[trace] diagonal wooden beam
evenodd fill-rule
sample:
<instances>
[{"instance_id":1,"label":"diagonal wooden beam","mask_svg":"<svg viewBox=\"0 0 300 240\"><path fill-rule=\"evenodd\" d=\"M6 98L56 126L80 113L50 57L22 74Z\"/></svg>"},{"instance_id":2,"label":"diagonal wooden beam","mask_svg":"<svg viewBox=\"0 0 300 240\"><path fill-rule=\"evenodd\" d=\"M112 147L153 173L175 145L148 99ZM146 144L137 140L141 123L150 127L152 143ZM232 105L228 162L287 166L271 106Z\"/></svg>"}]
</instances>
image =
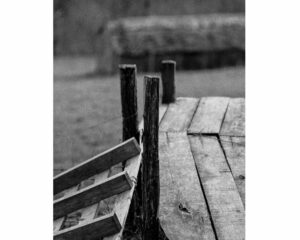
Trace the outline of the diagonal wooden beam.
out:
<instances>
[{"instance_id":1,"label":"diagonal wooden beam","mask_svg":"<svg viewBox=\"0 0 300 240\"><path fill-rule=\"evenodd\" d=\"M123 192L131 189L132 185L132 181L126 171L120 173L113 176L102 181L97 184L94 184L88 187L78 191L72 194L54 201L54 219L67 215L75 210L83 208L99 202L101 200L109 197Z\"/></svg>"},{"instance_id":2,"label":"diagonal wooden beam","mask_svg":"<svg viewBox=\"0 0 300 240\"><path fill-rule=\"evenodd\" d=\"M90 159L62 173L54 177L54 195L70 187L80 183L82 181L96 174L106 170L112 166L116 164L120 163L135 156L139 154L141 150L137 142L134 138L128 140Z\"/></svg>"}]
</instances>

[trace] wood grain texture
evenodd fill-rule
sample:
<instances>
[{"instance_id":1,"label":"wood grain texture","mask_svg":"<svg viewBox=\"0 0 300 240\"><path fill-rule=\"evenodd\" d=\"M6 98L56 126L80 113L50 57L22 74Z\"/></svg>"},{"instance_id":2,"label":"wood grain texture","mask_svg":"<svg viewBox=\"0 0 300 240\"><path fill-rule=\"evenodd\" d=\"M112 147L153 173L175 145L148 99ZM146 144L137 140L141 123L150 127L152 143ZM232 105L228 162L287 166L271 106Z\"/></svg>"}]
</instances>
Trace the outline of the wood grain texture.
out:
<instances>
[{"instance_id":1,"label":"wood grain texture","mask_svg":"<svg viewBox=\"0 0 300 240\"><path fill-rule=\"evenodd\" d=\"M159 78L155 77L149 77L145 76L146 85L145 88L145 102L143 118L144 120L143 143L143 151L142 156L143 162L142 166L141 183L142 188L141 190L142 210L143 214L142 221L143 231L141 232L142 236L142 239L147 240L158 239L159 230L158 217L157 215L159 202L159 185L160 187L159 178L158 139L159 123Z\"/></svg>"},{"instance_id":2,"label":"wood grain texture","mask_svg":"<svg viewBox=\"0 0 300 240\"><path fill-rule=\"evenodd\" d=\"M159 217L162 229L168 238L173 240L190 239L198 239L210 240L215 239L210 219L201 188L192 154L191 153L188 138L185 132L179 133L169 133L159 132L159 148L160 170L160 196Z\"/></svg>"},{"instance_id":3,"label":"wood grain texture","mask_svg":"<svg viewBox=\"0 0 300 240\"><path fill-rule=\"evenodd\" d=\"M244 207L233 178L218 140L216 137L210 136L194 136L190 135L189 137L192 151L207 201L217 236L217 240L241 240L245 238L245 222Z\"/></svg>"},{"instance_id":4,"label":"wood grain texture","mask_svg":"<svg viewBox=\"0 0 300 240\"><path fill-rule=\"evenodd\" d=\"M199 102L199 99L193 98L181 98L181 97L176 99L175 103L170 103L163 119L160 124L160 128L159 130L163 132L177 132L186 131L188 128L190 124Z\"/></svg>"},{"instance_id":5,"label":"wood grain texture","mask_svg":"<svg viewBox=\"0 0 300 240\"><path fill-rule=\"evenodd\" d=\"M225 152L226 157L230 167L240 195L244 205L245 207L245 138L243 137L237 137L221 136L220 138L222 146Z\"/></svg>"},{"instance_id":6,"label":"wood grain texture","mask_svg":"<svg viewBox=\"0 0 300 240\"><path fill-rule=\"evenodd\" d=\"M221 97L205 97L201 98L200 102L193 118L190 126L187 133L194 134L219 134L220 129L224 118L225 113L227 109L229 98Z\"/></svg>"},{"instance_id":7,"label":"wood grain texture","mask_svg":"<svg viewBox=\"0 0 300 240\"><path fill-rule=\"evenodd\" d=\"M159 121L161 124L161 121L163 118L168 108L168 105L164 104L163 104L159 106ZM141 131L142 132L144 128L144 123L143 119L142 119L139 125L139 131Z\"/></svg>"},{"instance_id":8,"label":"wood grain texture","mask_svg":"<svg viewBox=\"0 0 300 240\"><path fill-rule=\"evenodd\" d=\"M134 136L138 142L139 141L138 122L138 113L137 98L136 75L136 65L121 64L123 65L119 65L120 75L121 102L122 112L122 137L123 141L124 141Z\"/></svg>"},{"instance_id":9,"label":"wood grain texture","mask_svg":"<svg viewBox=\"0 0 300 240\"><path fill-rule=\"evenodd\" d=\"M54 177L54 195L70 187L80 183L82 181L92 176L108 169L112 166L116 164L120 163L126 160L139 154L140 152L140 148L137 142L134 138L128 140L84 162Z\"/></svg>"},{"instance_id":10,"label":"wood grain texture","mask_svg":"<svg viewBox=\"0 0 300 240\"><path fill-rule=\"evenodd\" d=\"M66 197L54 201L54 219L64 216L73 211L79 209L89 206L98 202L101 200L128 190L131 189L132 184L127 172L123 172L106 179L101 182L82 189Z\"/></svg>"},{"instance_id":11,"label":"wood grain texture","mask_svg":"<svg viewBox=\"0 0 300 240\"><path fill-rule=\"evenodd\" d=\"M54 219L53 226L53 231L55 234L55 232L60 230L64 220L64 217L60 217L62 218L59 218L55 220Z\"/></svg>"},{"instance_id":12,"label":"wood grain texture","mask_svg":"<svg viewBox=\"0 0 300 240\"><path fill-rule=\"evenodd\" d=\"M92 221L85 222L84 224L77 225L54 233L54 240L83 240L81 239L90 240L106 236L119 232L121 228L121 226L117 217L114 213L98 218L97 218Z\"/></svg>"},{"instance_id":13,"label":"wood grain texture","mask_svg":"<svg viewBox=\"0 0 300 240\"><path fill-rule=\"evenodd\" d=\"M231 136L245 136L245 99L243 98L231 98L229 102L228 108L221 128L220 135Z\"/></svg>"},{"instance_id":14,"label":"wood grain texture","mask_svg":"<svg viewBox=\"0 0 300 240\"><path fill-rule=\"evenodd\" d=\"M129 210L130 205L133 195L141 163L141 155L132 158L126 161L125 167L125 171L127 171L134 185L133 186L130 191L127 191L115 196L115 200L114 209L117 216L122 227L120 231L120 232L117 233L108 237L104 238L104 240L120 240L122 237L122 235Z\"/></svg>"},{"instance_id":15,"label":"wood grain texture","mask_svg":"<svg viewBox=\"0 0 300 240\"><path fill-rule=\"evenodd\" d=\"M168 104L174 102L175 102L175 78L176 66L176 62L171 60L163 60L161 64L161 77L163 90L162 101L163 104Z\"/></svg>"}]
</instances>

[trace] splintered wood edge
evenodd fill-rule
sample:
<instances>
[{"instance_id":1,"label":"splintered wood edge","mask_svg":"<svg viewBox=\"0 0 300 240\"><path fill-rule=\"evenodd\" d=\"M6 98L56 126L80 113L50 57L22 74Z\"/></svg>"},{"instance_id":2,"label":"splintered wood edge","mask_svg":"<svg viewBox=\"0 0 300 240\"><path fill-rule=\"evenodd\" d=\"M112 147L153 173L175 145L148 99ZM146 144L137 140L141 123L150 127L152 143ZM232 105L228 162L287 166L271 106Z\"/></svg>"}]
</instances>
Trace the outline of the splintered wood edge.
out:
<instances>
[{"instance_id":1,"label":"splintered wood edge","mask_svg":"<svg viewBox=\"0 0 300 240\"><path fill-rule=\"evenodd\" d=\"M135 138L131 138L112 148L105 151L100 154L93 157L88 160L77 165L57 175L53 178L54 188L54 195L74 185L78 184L82 181L96 174L106 170L112 166L116 164L120 163L133 157L137 155L141 152L141 149ZM133 144L132 149L132 153L128 153L126 157L121 157L117 158L113 161L109 161L106 159L109 154L113 155L115 151L124 148L128 144ZM98 161L100 165L103 165L102 167L99 167L99 171L93 169L87 173L87 169L90 167L94 168L94 166ZM72 183L67 179L71 177ZM109 162L104 166L104 161Z\"/></svg>"},{"instance_id":2,"label":"splintered wood edge","mask_svg":"<svg viewBox=\"0 0 300 240\"><path fill-rule=\"evenodd\" d=\"M115 231L113 231L115 232L110 234L115 234L119 232L122 228L122 226L118 217L116 213L114 212L111 213L97 218L96 218L83 224L78 224L78 225L54 232L53 239L55 240L59 240L63 239L64 235L67 234L72 234L72 232L78 230L79 232L81 228L83 232L80 234L84 234L85 229L84 228L89 226L96 225L95 227L99 228L98 224L100 224L106 220L107 220L111 219L114 224L112 227L114 227ZM102 230L100 229L96 230L99 232ZM101 237L105 237L105 235L103 236L98 236ZM73 233L76 234L78 234L78 232Z\"/></svg>"},{"instance_id":3,"label":"splintered wood edge","mask_svg":"<svg viewBox=\"0 0 300 240\"><path fill-rule=\"evenodd\" d=\"M96 194L98 189L99 188L105 184L108 184L118 178L122 179L123 178L124 178L124 182L125 190L119 191L114 192L114 194L108 196L107 198L121 193L127 191L131 189L133 185L132 180L127 170L125 170L104 180L94 185L89 186L62 198L58 199L53 202L54 214L54 219L57 219L66 215L76 210L81 209L88 206L103 200L102 196L98 194ZM98 196L93 201L86 204L85 204L83 200L79 208L66 208L65 209L64 204L68 204L68 200L69 201L77 201L75 197L83 198L88 194L94 191L95 192L95 196ZM59 210L56 210L56 208L66 210L61 213ZM111 189L113 188L113 184L112 186L107 188ZM60 212L59 213L55 213L55 210ZM69 205L73 206L70 202Z\"/></svg>"}]
</instances>

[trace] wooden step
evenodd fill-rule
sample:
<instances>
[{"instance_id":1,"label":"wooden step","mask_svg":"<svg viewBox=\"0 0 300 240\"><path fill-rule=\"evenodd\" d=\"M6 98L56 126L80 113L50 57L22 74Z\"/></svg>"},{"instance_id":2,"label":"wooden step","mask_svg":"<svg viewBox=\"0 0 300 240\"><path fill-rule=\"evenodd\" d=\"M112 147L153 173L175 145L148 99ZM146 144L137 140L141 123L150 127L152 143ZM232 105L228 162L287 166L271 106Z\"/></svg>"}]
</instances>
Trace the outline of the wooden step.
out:
<instances>
[{"instance_id":1,"label":"wooden step","mask_svg":"<svg viewBox=\"0 0 300 240\"><path fill-rule=\"evenodd\" d=\"M56 194L79 183L84 180L96 174L104 171L108 169L112 166L116 164L120 163L126 160L139 154L140 152L140 148L137 142L134 138L128 140L90 159L54 177L54 194Z\"/></svg>"},{"instance_id":2,"label":"wooden step","mask_svg":"<svg viewBox=\"0 0 300 240\"><path fill-rule=\"evenodd\" d=\"M64 216L72 212L77 209L83 208L98 202L101 200L109 197L123 192L131 189L132 185L131 179L126 171L120 173L113 176L102 181L97 184L93 184L79 191L75 192L68 196L59 199L54 201L54 219Z\"/></svg>"},{"instance_id":3,"label":"wooden step","mask_svg":"<svg viewBox=\"0 0 300 240\"><path fill-rule=\"evenodd\" d=\"M121 229L122 227L118 218L116 214L112 213L107 215L93 219L92 221L88 221L83 224L78 224L78 225L61 230L54 233L54 240L65 240L88 239L93 239L107 236L112 235L118 233Z\"/></svg>"}]
</instances>

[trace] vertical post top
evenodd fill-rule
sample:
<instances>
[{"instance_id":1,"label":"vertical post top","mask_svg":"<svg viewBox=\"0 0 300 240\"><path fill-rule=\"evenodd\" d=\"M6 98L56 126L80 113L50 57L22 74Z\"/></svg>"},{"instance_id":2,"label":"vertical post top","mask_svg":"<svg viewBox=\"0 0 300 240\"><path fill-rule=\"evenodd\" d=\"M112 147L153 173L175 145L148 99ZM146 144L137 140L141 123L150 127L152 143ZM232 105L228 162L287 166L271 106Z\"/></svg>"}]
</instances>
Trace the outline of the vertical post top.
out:
<instances>
[{"instance_id":1,"label":"vertical post top","mask_svg":"<svg viewBox=\"0 0 300 240\"><path fill-rule=\"evenodd\" d=\"M176 61L172 60L164 60L163 59L162 64L169 64L176 65Z\"/></svg>"},{"instance_id":2,"label":"vertical post top","mask_svg":"<svg viewBox=\"0 0 300 240\"><path fill-rule=\"evenodd\" d=\"M119 68L122 69L134 69L132 68L136 69L136 65L134 64L119 64Z\"/></svg>"},{"instance_id":3,"label":"vertical post top","mask_svg":"<svg viewBox=\"0 0 300 240\"><path fill-rule=\"evenodd\" d=\"M144 80L147 81L159 81L159 77L157 76L152 76L146 75L145 77L144 75Z\"/></svg>"}]
</instances>

